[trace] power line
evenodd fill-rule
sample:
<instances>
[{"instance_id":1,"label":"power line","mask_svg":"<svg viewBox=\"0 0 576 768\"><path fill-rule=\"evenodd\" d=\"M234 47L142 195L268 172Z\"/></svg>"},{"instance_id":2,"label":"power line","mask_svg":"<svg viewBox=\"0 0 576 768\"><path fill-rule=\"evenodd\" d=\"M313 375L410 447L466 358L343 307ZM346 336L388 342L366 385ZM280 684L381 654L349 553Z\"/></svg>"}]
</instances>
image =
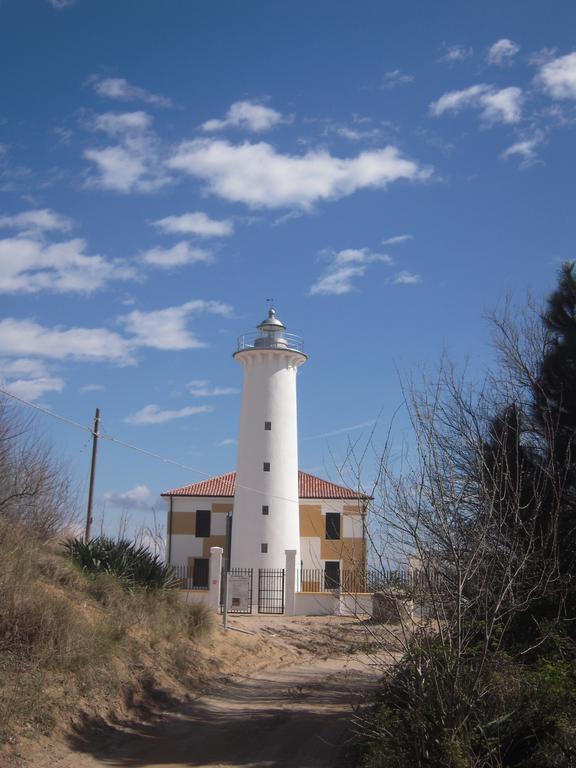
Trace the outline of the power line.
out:
<instances>
[{"instance_id":1,"label":"power line","mask_svg":"<svg viewBox=\"0 0 576 768\"><path fill-rule=\"evenodd\" d=\"M167 458L148 450L122 440L106 433L99 433L99 439L104 440L134 451L169 465L175 466L188 472L191 472L210 479L213 475L204 471L184 464L173 459ZM74 427L90 433L93 437L94 431L92 427L84 425L72 419L62 416L56 412L38 405L16 395L0 387L0 394L3 394L15 400L21 404L32 408L44 414L52 417L62 422ZM235 487L243 489L259 495L266 496L284 501L294 502L294 499L273 494L269 494L259 489L255 489L241 484L236 483Z\"/></svg>"},{"instance_id":2,"label":"power line","mask_svg":"<svg viewBox=\"0 0 576 768\"><path fill-rule=\"evenodd\" d=\"M107 433L100 433L99 438L119 445L160 461L203 476L208 478L212 475L201 470L189 466L147 450L135 445L119 439ZM21 404L32 408L44 414L52 417L64 423L87 432L94 436L93 427L82 424L72 419L63 416L52 410L43 407L22 398L0 387L0 393L5 395L15 400Z\"/></svg>"}]
</instances>

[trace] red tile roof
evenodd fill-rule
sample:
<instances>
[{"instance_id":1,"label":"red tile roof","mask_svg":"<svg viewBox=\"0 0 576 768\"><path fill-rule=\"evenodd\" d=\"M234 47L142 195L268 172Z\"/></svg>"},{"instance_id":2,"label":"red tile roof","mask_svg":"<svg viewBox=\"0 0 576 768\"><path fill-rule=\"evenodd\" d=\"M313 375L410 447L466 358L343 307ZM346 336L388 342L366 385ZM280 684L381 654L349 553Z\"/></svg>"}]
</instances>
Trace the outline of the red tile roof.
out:
<instances>
[{"instance_id":1,"label":"red tile roof","mask_svg":"<svg viewBox=\"0 0 576 768\"><path fill-rule=\"evenodd\" d=\"M299 470L299 499L368 499L372 497L333 483ZM204 497L233 498L235 490L236 472L230 472L225 474L202 481L164 492L161 496L185 496Z\"/></svg>"}]
</instances>

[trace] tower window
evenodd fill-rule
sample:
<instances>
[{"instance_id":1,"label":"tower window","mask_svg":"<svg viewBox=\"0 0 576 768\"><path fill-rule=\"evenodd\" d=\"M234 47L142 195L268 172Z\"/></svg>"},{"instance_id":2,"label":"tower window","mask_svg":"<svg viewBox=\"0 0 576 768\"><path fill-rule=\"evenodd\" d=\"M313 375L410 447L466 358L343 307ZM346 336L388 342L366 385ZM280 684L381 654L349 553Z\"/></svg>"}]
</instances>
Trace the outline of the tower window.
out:
<instances>
[{"instance_id":1,"label":"tower window","mask_svg":"<svg viewBox=\"0 0 576 768\"><path fill-rule=\"evenodd\" d=\"M326 513L326 523L325 538L328 540L339 540L341 537L341 528L340 513Z\"/></svg>"},{"instance_id":2,"label":"tower window","mask_svg":"<svg viewBox=\"0 0 576 768\"><path fill-rule=\"evenodd\" d=\"M210 536L210 522L211 514L210 510L196 510L196 520L195 533L196 537L200 537L205 538Z\"/></svg>"},{"instance_id":3,"label":"tower window","mask_svg":"<svg viewBox=\"0 0 576 768\"><path fill-rule=\"evenodd\" d=\"M271 421L265 421L265 428L264 426L265 431L271 431L272 425L271 426Z\"/></svg>"},{"instance_id":4,"label":"tower window","mask_svg":"<svg viewBox=\"0 0 576 768\"><path fill-rule=\"evenodd\" d=\"M269 506L267 505L262 505L262 514L265 515L269 515Z\"/></svg>"},{"instance_id":5,"label":"tower window","mask_svg":"<svg viewBox=\"0 0 576 768\"><path fill-rule=\"evenodd\" d=\"M261 546L261 553L268 553L268 544L266 543L262 543Z\"/></svg>"},{"instance_id":6,"label":"tower window","mask_svg":"<svg viewBox=\"0 0 576 768\"><path fill-rule=\"evenodd\" d=\"M270 472L270 462L264 462L263 465L263 471L266 472Z\"/></svg>"}]
</instances>

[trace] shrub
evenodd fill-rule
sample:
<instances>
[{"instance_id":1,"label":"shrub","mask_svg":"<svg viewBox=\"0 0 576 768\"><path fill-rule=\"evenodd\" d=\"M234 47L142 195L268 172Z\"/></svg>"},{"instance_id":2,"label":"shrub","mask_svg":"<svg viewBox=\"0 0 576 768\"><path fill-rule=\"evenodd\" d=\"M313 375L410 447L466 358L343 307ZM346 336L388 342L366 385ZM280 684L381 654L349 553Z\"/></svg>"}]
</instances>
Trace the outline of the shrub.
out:
<instances>
[{"instance_id":1,"label":"shrub","mask_svg":"<svg viewBox=\"0 0 576 768\"><path fill-rule=\"evenodd\" d=\"M179 582L171 567L163 562L158 555L151 553L146 547L137 545L127 540L116 540L101 535L86 542L79 538L68 539L63 546L69 557L80 566L83 571L90 574L109 574L120 578L127 588L138 586L148 590L164 590L178 588Z\"/></svg>"}]
</instances>

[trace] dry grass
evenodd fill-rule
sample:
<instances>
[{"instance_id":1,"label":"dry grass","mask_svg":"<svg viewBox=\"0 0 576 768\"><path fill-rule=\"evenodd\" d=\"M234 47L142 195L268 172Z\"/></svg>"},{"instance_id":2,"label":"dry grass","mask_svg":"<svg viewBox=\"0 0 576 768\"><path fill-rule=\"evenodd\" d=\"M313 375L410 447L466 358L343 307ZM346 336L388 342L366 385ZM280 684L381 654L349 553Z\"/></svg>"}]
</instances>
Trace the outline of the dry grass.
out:
<instances>
[{"instance_id":1,"label":"dry grass","mask_svg":"<svg viewBox=\"0 0 576 768\"><path fill-rule=\"evenodd\" d=\"M8 740L22 728L48 731L60 720L100 700L108 702L135 700L164 683L173 688L187 676L198 675L198 648L210 636L214 621L212 614L203 606L187 606L179 602L177 593L126 592L114 577L104 576L89 579L60 554L57 547L39 543L31 533L0 520L0 723L0 740Z\"/></svg>"}]
</instances>

